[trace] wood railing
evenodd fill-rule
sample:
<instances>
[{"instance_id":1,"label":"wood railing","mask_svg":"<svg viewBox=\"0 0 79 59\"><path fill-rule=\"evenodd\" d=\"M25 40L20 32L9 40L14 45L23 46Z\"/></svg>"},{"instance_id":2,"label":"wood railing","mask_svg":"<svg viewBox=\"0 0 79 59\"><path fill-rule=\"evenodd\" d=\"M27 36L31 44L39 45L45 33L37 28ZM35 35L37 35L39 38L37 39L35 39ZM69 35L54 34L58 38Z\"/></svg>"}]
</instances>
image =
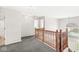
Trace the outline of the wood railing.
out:
<instances>
[{"instance_id":1,"label":"wood railing","mask_svg":"<svg viewBox=\"0 0 79 59\"><path fill-rule=\"evenodd\" d=\"M61 28L58 32L58 30L54 31L47 30L41 29L35 29L35 37L43 42L47 44L57 51L58 52L62 52L67 46L68 48L68 41L67 32L67 28L65 32L62 32Z\"/></svg>"}]
</instances>

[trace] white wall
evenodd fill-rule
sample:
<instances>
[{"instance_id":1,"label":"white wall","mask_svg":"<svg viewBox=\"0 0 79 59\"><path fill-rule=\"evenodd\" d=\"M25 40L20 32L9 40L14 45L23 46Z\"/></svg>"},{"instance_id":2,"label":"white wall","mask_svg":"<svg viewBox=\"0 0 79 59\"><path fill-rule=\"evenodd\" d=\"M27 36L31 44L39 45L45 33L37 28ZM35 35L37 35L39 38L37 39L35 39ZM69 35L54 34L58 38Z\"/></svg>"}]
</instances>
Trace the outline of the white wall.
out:
<instances>
[{"instance_id":1,"label":"white wall","mask_svg":"<svg viewBox=\"0 0 79 59\"><path fill-rule=\"evenodd\" d=\"M57 28L58 30L58 26L57 19L49 17L46 17L45 20L45 29L48 30L56 31Z\"/></svg>"},{"instance_id":2,"label":"white wall","mask_svg":"<svg viewBox=\"0 0 79 59\"><path fill-rule=\"evenodd\" d=\"M23 14L19 11L15 9L13 9L9 7L0 7L0 14L3 16L5 16L5 28L6 26L5 30L5 40L6 38L5 42L6 46L8 44L17 43L15 42L20 42L21 41L21 37L27 36L34 35L34 22L32 18L32 16L25 15ZM6 24L7 24L8 25L6 25ZM15 33L16 33L16 34L15 35Z\"/></svg>"},{"instance_id":3,"label":"white wall","mask_svg":"<svg viewBox=\"0 0 79 59\"><path fill-rule=\"evenodd\" d=\"M69 23L73 23L78 25L79 27L79 16L75 17L73 17L60 19L58 21L59 25L60 23L60 28L63 29L65 29L67 24Z\"/></svg>"},{"instance_id":4,"label":"white wall","mask_svg":"<svg viewBox=\"0 0 79 59\"><path fill-rule=\"evenodd\" d=\"M34 12L32 8L21 6L23 7L20 6L16 7L18 6L13 7L15 6L12 7L8 6L10 7L5 7L7 8L18 11L19 12L18 15L20 12L22 20L21 24L22 22L21 27L21 37L30 36L30 35L34 35L34 29L33 20L31 16L34 16L33 13Z\"/></svg>"},{"instance_id":5,"label":"white wall","mask_svg":"<svg viewBox=\"0 0 79 59\"><path fill-rule=\"evenodd\" d=\"M21 35L22 37L34 35L34 21L32 17L33 16L24 16L25 20L24 18L22 23L21 30Z\"/></svg>"},{"instance_id":6,"label":"white wall","mask_svg":"<svg viewBox=\"0 0 79 59\"><path fill-rule=\"evenodd\" d=\"M0 6L0 36L4 37L4 16L2 14L2 8Z\"/></svg>"},{"instance_id":7,"label":"white wall","mask_svg":"<svg viewBox=\"0 0 79 59\"><path fill-rule=\"evenodd\" d=\"M2 7L2 13L4 17L5 15L5 20L4 18L5 22L5 42L6 46L8 44L17 43L15 42L20 42L21 40L21 23L23 18L21 14L17 11L9 8L6 8Z\"/></svg>"}]
</instances>

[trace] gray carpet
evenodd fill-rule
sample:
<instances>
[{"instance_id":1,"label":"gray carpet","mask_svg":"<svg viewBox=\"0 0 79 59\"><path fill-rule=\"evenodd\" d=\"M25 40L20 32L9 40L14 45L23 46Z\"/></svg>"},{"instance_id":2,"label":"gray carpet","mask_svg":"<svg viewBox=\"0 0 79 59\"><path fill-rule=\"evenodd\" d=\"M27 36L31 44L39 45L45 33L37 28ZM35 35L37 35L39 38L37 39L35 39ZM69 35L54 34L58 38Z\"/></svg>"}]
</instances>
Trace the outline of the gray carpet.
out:
<instances>
[{"instance_id":1,"label":"gray carpet","mask_svg":"<svg viewBox=\"0 0 79 59\"><path fill-rule=\"evenodd\" d=\"M37 40L33 37L25 37L27 38L22 38L22 42L17 43L5 46L0 47L0 52L54 52L56 51L52 49L48 47L48 46Z\"/></svg>"}]
</instances>

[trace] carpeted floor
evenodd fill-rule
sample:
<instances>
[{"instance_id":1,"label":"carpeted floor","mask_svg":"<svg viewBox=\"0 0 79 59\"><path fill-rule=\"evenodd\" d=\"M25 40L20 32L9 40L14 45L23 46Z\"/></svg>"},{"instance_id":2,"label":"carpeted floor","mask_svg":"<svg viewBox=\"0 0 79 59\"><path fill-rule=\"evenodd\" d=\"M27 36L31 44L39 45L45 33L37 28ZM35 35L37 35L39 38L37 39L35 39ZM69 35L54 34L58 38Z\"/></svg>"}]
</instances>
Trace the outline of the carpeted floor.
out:
<instances>
[{"instance_id":1,"label":"carpeted floor","mask_svg":"<svg viewBox=\"0 0 79 59\"><path fill-rule=\"evenodd\" d=\"M54 52L56 51L52 49L48 47L48 46L37 40L33 37L24 37L26 38L22 38L22 42L17 43L5 46L0 47L0 52Z\"/></svg>"}]
</instances>

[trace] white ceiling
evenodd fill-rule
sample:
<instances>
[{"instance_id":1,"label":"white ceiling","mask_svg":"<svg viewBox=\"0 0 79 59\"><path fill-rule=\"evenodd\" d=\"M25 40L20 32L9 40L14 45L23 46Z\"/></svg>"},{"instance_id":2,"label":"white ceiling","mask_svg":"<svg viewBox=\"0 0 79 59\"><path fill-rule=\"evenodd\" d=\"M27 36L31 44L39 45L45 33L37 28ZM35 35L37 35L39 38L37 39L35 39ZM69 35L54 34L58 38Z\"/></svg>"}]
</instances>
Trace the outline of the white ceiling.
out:
<instances>
[{"instance_id":1,"label":"white ceiling","mask_svg":"<svg viewBox=\"0 0 79 59\"><path fill-rule=\"evenodd\" d=\"M56 18L63 18L70 17L79 16L79 7L77 6L17 6L13 7L9 6L11 7L5 7L8 8L14 9L21 12L22 14L28 16L26 15L35 16L44 16Z\"/></svg>"}]
</instances>

